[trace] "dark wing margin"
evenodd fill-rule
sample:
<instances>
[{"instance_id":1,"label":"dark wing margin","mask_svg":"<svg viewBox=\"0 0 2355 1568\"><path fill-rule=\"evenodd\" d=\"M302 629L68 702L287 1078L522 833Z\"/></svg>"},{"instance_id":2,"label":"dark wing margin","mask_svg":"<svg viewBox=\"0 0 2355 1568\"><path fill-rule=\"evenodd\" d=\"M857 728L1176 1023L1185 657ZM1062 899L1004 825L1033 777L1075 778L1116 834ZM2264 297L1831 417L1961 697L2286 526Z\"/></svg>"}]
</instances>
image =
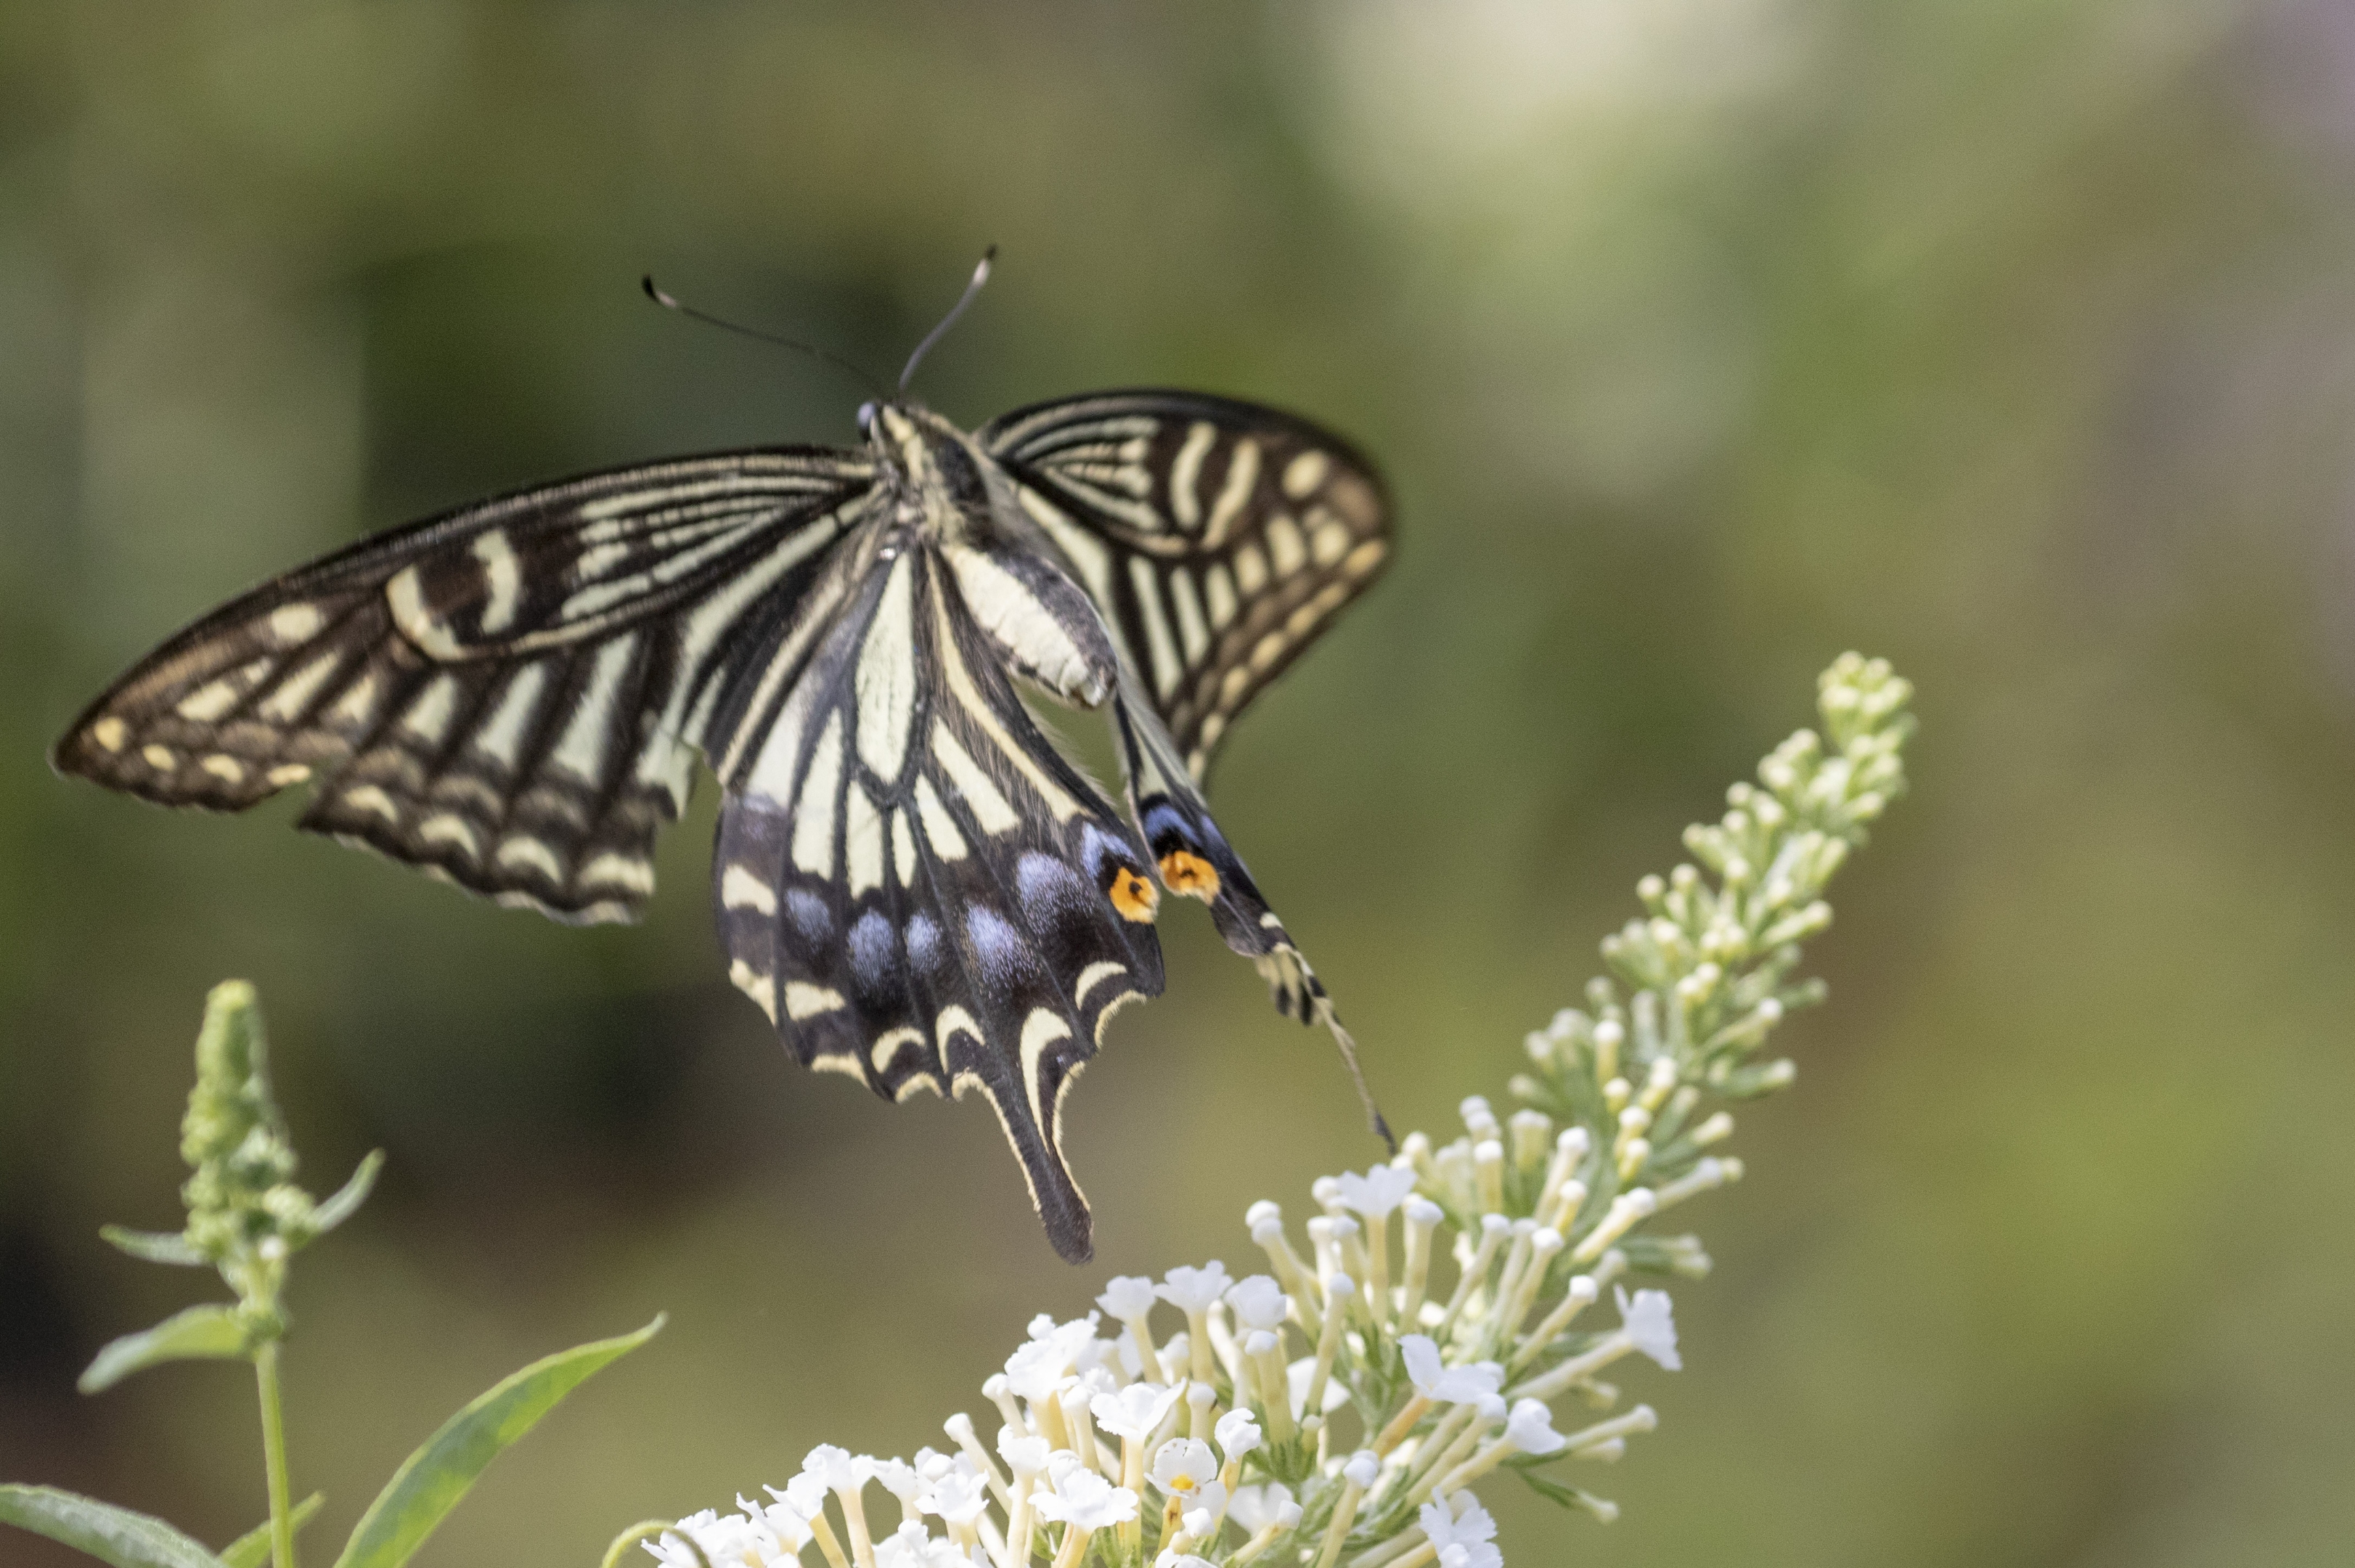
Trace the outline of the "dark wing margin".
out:
<instances>
[{"instance_id":1,"label":"dark wing margin","mask_svg":"<svg viewBox=\"0 0 2355 1568\"><path fill-rule=\"evenodd\" d=\"M727 453L602 473L485 502L376 537L263 584L179 633L133 667L76 720L52 752L55 768L167 805L242 811L290 784L317 781L299 827L376 849L473 891L571 922L633 918L653 891L653 836L686 806L694 761L731 667L763 622L808 586L835 542L858 520L874 475L865 456L813 447Z\"/></svg>"},{"instance_id":2,"label":"dark wing margin","mask_svg":"<svg viewBox=\"0 0 2355 1568\"><path fill-rule=\"evenodd\" d=\"M1036 727L938 549L878 536L843 558L743 678L749 688L722 702L735 718L720 777L727 791L713 865L719 921L734 982L768 1010L788 1049L807 1066L854 1076L888 1099L980 1089L997 1113L1054 1247L1073 1263L1092 1256L1091 1214L1060 1149L1063 1097L1119 1005L1163 989L1149 863L1135 831Z\"/></svg>"},{"instance_id":3,"label":"dark wing margin","mask_svg":"<svg viewBox=\"0 0 2355 1568\"><path fill-rule=\"evenodd\" d=\"M1199 783L1233 720L1381 571L1391 553L1391 510L1379 474L1349 443L1296 417L1246 403L1177 391L1129 390L1042 404L994 420L975 439L1014 476L1024 510L1061 549L1103 612L1191 776Z\"/></svg>"}]
</instances>

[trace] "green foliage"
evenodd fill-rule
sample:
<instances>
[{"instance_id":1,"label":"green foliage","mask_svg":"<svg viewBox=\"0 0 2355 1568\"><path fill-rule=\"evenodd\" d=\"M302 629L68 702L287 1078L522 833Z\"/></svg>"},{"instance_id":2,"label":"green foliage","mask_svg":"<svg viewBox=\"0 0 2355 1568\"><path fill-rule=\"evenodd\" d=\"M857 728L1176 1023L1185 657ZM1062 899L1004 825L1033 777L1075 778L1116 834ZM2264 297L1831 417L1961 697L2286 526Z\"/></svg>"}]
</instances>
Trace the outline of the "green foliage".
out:
<instances>
[{"instance_id":1,"label":"green foliage","mask_svg":"<svg viewBox=\"0 0 2355 1568\"><path fill-rule=\"evenodd\" d=\"M77 1382L83 1394L98 1393L131 1373L167 1360L192 1359L244 1359L253 1348L249 1323L232 1308L208 1303L188 1308L150 1328L120 1338L105 1346Z\"/></svg>"},{"instance_id":2,"label":"green foliage","mask_svg":"<svg viewBox=\"0 0 2355 1568\"><path fill-rule=\"evenodd\" d=\"M224 1568L261 1568L269 1561L272 1521L264 1521L221 1550L218 1555ZM289 1520L290 1529L298 1532L317 1512L324 1503L324 1495L314 1492L292 1509Z\"/></svg>"},{"instance_id":3,"label":"green foliage","mask_svg":"<svg viewBox=\"0 0 2355 1568\"><path fill-rule=\"evenodd\" d=\"M70 1546L117 1568L225 1568L221 1559L162 1520L52 1488L0 1483L0 1520Z\"/></svg>"},{"instance_id":4,"label":"green foliage","mask_svg":"<svg viewBox=\"0 0 2355 1568\"><path fill-rule=\"evenodd\" d=\"M660 1316L635 1333L583 1345L543 1359L509 1376L464 1407L409 1457L363 1517L337 1561L336 1568L400 1568L463 1498L492 1459L527 1432L584 1380L655 1335L665 1321Z\"/></svg>"},{"instance_id":5,"label":"green foliage","mask_svg":"<svg viewBox=\"0 0 2355 1568\"><path fill-rule=\"evenodd\" d=\"M0 1520L52 1538L121 1568L293 1568L294 1533L322 1505L318 1494L291 1507L276 1357L288 1321L281 1301L292 1255L357 1212L382 1166L381 1151L368 1155L341 1189L320 1204L291 1180L298 1162L271 1085L262 1019L252 987L234 980L214 987L197 1046L197 1080L183 1124L182 1154L196 1171L182 1190L189 1222L178 1235L105 1227L102 1238L133 1257L175 1267L211 1263L240 1293L236 1305L201 1304L105 1347L79 1381L84 1393L98 1393L136 1371L176 1359L242 1359L253 1361L260 1389L271 1519L217 1556L162 1520L54 1488L0 1485ZM359 1522L339 1559L339 1568L400 1568L469 1489L485 1467L589 1376L654 1336L664 1321L660 1317L635 1333L561 1351L521 1370L464 1408L407 1460Z\"/></svg>"}]
</instances>

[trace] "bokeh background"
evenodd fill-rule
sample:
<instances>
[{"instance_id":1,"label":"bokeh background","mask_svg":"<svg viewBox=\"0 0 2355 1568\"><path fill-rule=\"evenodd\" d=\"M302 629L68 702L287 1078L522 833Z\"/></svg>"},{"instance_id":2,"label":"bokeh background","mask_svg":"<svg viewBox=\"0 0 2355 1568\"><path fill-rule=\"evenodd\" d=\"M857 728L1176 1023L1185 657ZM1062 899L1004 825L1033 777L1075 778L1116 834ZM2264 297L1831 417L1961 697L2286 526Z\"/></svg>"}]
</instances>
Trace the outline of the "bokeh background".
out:
<instances>
[{"instance_id":1,"label":"bokeh background","mask_svg":"<svg viewBox=\"0 0 2355 1568\"><path fill-rule=\"evenodd\" d=\"M2355 1551L2355 14L2335 0L1370 0L1165 6L51 0L0 7L0 1475L101 1493L225 1541L261 1511L250 1384L236 1367L176 1366L86 1401L70 1384L98 1346L210 1288L102 1248L99 1223L175 1224L176 1125L203 990L232 973L261 985L307 1176L323 1189L378 1145L391 1164L364 1216L301 1263L288 1377L298 1486L329 1495L312 1552L331 1549L396 1462L453 1407L526 1359L671 1312L671 1328L499 1462L421 1562L589 1563L617 1528L782 1480L817 1440L902 1454L936 1436L1039 1311L1079 1313L1108 1275L1218 1256L1248 1269L1242 1208L1373 1156L1328 1046L1278 1019L1190 905L1166 922L1170 995L1124 1019L1075 1098L1070 1145L1100 1215L1094 1267L1053 1260L986 1112L925 1102L901 1111L794 1068L719 974L704 892L711 791L663 848L664 894L642 928L565 931L290 831L287 802L239 820L168 816L49 775L44 748L99 685L171 628L272 571L434 508L568 470L728 444L851 438L855 381L648 307L642 271L705 305L891 370L994 240L999 278L924 373L922 394L968 424L1028 400L1121 383L1196 386L1302 409L1354 435L1387 465L1404 530L1395 571L1239 729L1217 782L1223 822L1347 1007L1395 1122L1445 1129L1461 1094L1502 1092L1524 1032L1574 997L1639 876L1810 706L1813 673L1846 646L1889 656L1920 685L1916 789L1838 888L1829 1008L1790 1025L1799 1087L1742 1117L1751 1179L1693 1211L1720 1269L1677 1292L1688 1370L1631 1379L1667 1424L1592 1485L1626 1508L1609 1530L1495 1487L1516 1563L2320 1564ZM12 1535L0 1562L69 1560Z\"/></svg>"}]
</instances>

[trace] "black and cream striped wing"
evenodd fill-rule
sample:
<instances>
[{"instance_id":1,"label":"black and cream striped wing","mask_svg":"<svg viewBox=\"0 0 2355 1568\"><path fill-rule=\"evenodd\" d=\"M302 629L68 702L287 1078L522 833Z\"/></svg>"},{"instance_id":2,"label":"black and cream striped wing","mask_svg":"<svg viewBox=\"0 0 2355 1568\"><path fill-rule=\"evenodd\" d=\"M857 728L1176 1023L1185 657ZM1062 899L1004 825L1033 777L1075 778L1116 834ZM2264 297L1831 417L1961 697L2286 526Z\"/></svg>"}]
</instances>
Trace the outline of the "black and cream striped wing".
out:
<instances>
[{"instance_id":1,"label":"black and cream striped wing","mask_svg":"<svg viewBox=\"0 0 2355 1568\"><path fill-rule=\"evenodd\" d=\"M715 892L732 980L768 1011L788 1048L805 1065L850 1074L889 1098L978 1088L996 1109L1055 1247L1073 1262L1091 1253L1089 1211L1060 1149L1062 1097L1119 1003L1160 993L1163 977L1148 862L1135 833L1039 731L1015 693L1007 667L1018 656L973 613L969 592L1005 592L1006 570L964 545L935 546L879 533L845 553L761 666L754 689L730 701L736 721L720 774L727 792L714 860ZM1112 656L1094 617L1080 605L1062 652L1096 665L1109 686Z\"/></svg>"},{"instance_id":2,"label":"black and cream striped wing","mask_svg":"<svg viewBox=\"0 0 2355 1568\"><path fill-rule=\"evenodd\" d=\"M370 539L264 584L169 639L91 704L53 751L57 768L161 804L238 811L306 779L317 787L299 827L366 845L484 894L575 921L632 918L653 891L652 838L685 808L694 762L739 662L818 575L832 545L862 518L874 475L866 455L823 449L777 449L717 454L594 475L486 502Z\"/></svg>"},{"instance_id":3,"label":"black and cream striped wing","mask_svg":"<svg viewBox=\"0 0 2355 1568\"><path fill-rule=\"evenodd\" d=\"M1390 510L1379 475L1347 443L1295 417L1249 404L1182 391L1119 391L1035 406L993 421L975 439L1016 479L1024 508L1069 560L1114 630L1188 772L1199 783L1234 718L1379 574L1390 553Z\"/></svg>"}]
</instances>

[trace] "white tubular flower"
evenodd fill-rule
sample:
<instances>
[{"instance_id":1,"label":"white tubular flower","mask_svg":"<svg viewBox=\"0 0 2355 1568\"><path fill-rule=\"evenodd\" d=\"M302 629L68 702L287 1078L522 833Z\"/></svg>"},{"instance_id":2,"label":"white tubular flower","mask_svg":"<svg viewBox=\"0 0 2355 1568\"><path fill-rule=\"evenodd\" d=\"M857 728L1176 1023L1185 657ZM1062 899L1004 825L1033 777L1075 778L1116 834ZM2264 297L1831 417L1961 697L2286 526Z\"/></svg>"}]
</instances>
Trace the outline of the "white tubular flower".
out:
<instances>
[{"instance_id":1,"label":"white tubular flower","mask_svg":"<svg viewBox=\"0 0 2355 1568\"><path fill-rule=\"evenodd\" d=\"M1399 1342L1408 1375L1418 1393L1435 1403L1467 1403L1497 1392L1502 1385L1505 1369L1490 1360L1460 1367L1444 1367L1435 1342L1424 1334L1403 1335Z\"/></svg>"},{"instance_id":2,"label":"white tubular flower","mask_svg":"<svg viewBox=\"0 0 2355 1568\"><path fill-rule=\"evenodd\" d=\"M1188 1331L1180 1330L1158 1349L1156 1366L1162 1375L1162 1381L1172 1386L1182 1387L1188 1381L1191 1364L1191 1338Z\"/></svg>"},{"instance_id":3,"label":"white tubular flower","mask_svg":"<svg viewBox=\"0 0 2355 1568\"><path fill-rule=\"evenodd\" d=\"M810 1451L803 1460L802 1476L812 1477L825 1489L838 1492L855 1491L866 1478L865 1467L859 1467L847 1451L833 1445L820 1445Z\"/></svg>"},{"instance_id":4,"label":"white tubular flower","mask_svg":"<svg viewBox=\"0 0 2355 1568\"><path fill-rule=\"evenodd\" d=\"M697 1568L695 1554L688 1547L670 1539L673 1534L694 1537L697 1546L702 1546L702 1534L716 1523L718 1516L715 1509L703 1509L677 1520L666 1534L642 1543L644 1550L669 1568Z\"/></svg>"},{"instance_id":5,"label":"white tubular flower","mask_svg":"<svg viewBox=\"0 0 2355 1568\"><path fill-rule=\"evenodd\" d=\"M1045 1473L1050 1487L1060 1487L1066 1477L1074 1473L1087 1468L1086 1463L1079 1454L1068 1449L1058 1449L1049 1456Z\"/></svg>"},{"instance_id":6,"label":"white tubular flower","mask_svg":"<svg viewBox=\"0 0 2355 1568\"><path fill-rule=\"evenodd\" d=\"M1200 1267L1178 1266L1168 1271L1162 1285L1156 1287L1156 1296L1190 1316L1203 1313L1233 1285L1222 1263L1215 1260Z\"/></svg>"},{"instance_id":7,"label":"white tubular flower","mask_svg":"<svg viewBox=\"0 0 2355 1568\"><path fill-rule=\"evenodd\" d=\"M1470 1491L1458 1491L1450 1499L1436 1498L1421 1508L1418 1518L1427 1539L1443 1552L1454 1546L1475 1547L1493 1541L1497 1530L1493 1520Z\"/></svg>"},{"instance_id":8,"label":"white tubular flower","mask_svg":"<svg viewBox=\"0 0 2355 1568\"><path fill-rule=\"evenodd\" d=\"M1680 1370L1671 1298L1666 1291L1639 1288L1631 1298L1625 1287L1614 1287L1614 1296L1623 1317L1622 1329L1636 1349L1668 1371Z\"/></svg>"},{"instance_id":9,"label":"white tubular flower","mask_svg":"<svg viewBox=\"0 0 2355 1568\"><path fill-rule=\"evenodd\" d=\"M1370 1488L1380 1475L1380 1457L1369 1451L1360 1450L1352 1456L1343 1467L1341 1474L1349 1484L1362 1490Z\"/></svg>"},{"instance_id":10,"label":"white tubular flower","mask_svg":"<svg viewBox=\"0 0 2355 1568\"><path fill-rule=\"evenodd\" d=\"M1149 1473L1154 1485L1166 1495L1189 1498L1216 1478L1219 1467L1209 1445L1194 1439L1178 1437L1162 1445L1154 1456Z\"/></svg>"},{"instance_id":11,"label":"white tubular flower","mask_svg":"<svg viewBox=\"0 0 2355 1568\"><path fill-rule=\"evenodd\" d=\"M1279 1483L1237 1487L1228 1503L1228 1516L1252 1535L1270 1527L1286 1527L1297 1520L1301 1509L1288 1487Z\"/></svg>"},{"instance_id":12,"label":"white tubular flower","mask_svg":"<svg viewBox=\"0 0 2355 1568\"><path fill-rule=\"evenodd\" d=\"M1053 1489L1035 1494L1031 1504L1040 1519L1066 1523L1081 1531L1092 1531L1128 1522L1138 1518L1138 1497L1133 1490L1114 1486L1092 1471L1076 1467L1061 1477Z\"/></svg>"},{"instance_id":13,"label":"white tubular flower","mask_svg":"<svg viewBox=\"0 0 2355 1568\"><path fill-rule=\"evenodd\" d=\"M1071 1375L1082 1351L1093 1344L1095 1322L1092 1317L1056 1326L1049 1318L1046 1332L1038 1332L1039 1323L1033 1321L1033 1337L1010 1356L1004 1366L1009 1392L1028 1402L1050 1397L1064 1378Z\"/></svg>"},{"instance_id":14,"label":"white tubular flower","mask_svg":"<svg viewBox=\"0 0 2355 1568\"><path fill-rule=\"evenodd\" d=\"M1175 1407L1180 1396L1181 1390L1148 1382L1132 1383L1114 1393L1099 1393L1090 1402L1089 1410L1099 1429L1128 1441L1141 1443L1150 1437Z\"/></svg>"},{"instance_id":15,"label":"white tubular flower","mask_svg":"<svg viewBox=\"0 0 2355 1568\"><path fill-rule=\"evenodd\" d=\"M1231 1286L1225 1293L1225 1298L1239 1323L1250 1330L1275 1330L1285 1321L1291 1304L1273 1278L1263 1275L1254 1275Z\"/></svg>"},{"instance_id":16,"label":"white tubular flower","mask_svg":"<svg viewBox=\"0 0 2355 1568\"><path fill-rule=\"evenodd\" d=\"M876 1568L925 1568L931 1559L934 1540L921 1523L910 1521L903 1524L892 1534L874 1542Z\"/></svg>"},{"instance_id":17,"label":"white tubular flower","mask_svg":"<svg viewBox=\"0 0 2355 1568\"><path fill-rule=\"evenodd\" d=\"M871 1467L871 1477L898 1500L904 1515L911 1517L916 1511L915 1500L923 1485L922 1478L911 1466L896 1457L875 1461Z\"/></svg>"},{"instance_id":18,"label":"white tubular flower","mask_svg":"<svg viewBox=\"0 0 2355 1568\"><path fill-rule=\"evenodd\" d=\"M1124 1323L1131 1318L1144 1317L1153 1306L1157 1295L1153 1281L1146 1276L1116 1276L1107 1282L1105 1290L1096 1297L1096 1304L1108 1317Z\"/></svg>"},{"instance_id":19,"label":"white tubular flower","mask_svg":"<svg viewBox=\"0 0 2355 1568\"><path fill-rule=\"evenodd\" d=\"M1338 1179L1340 1203L1372 1223L1380 1224L1414 1192L1419 1178L1412 1168L1379 1165L1362 1174L1344 1173Z\"/></svg>"},{"instance_id":20,"label":"white tubular flower","mask_svg":"<svg viewBox=\"0 0 2355 1568\"><path fill-rule=\"evenodd\" d=\"M779 1504L790 1509L805 1521L818 1517L824 1509L828 1489L822 1477L805 1468L802 1473L792 1478L784 1488L764 1488Z\"/></svg>"},{"instance_id":21,"label":"white tubular flower","mask_svg":"<svg viewBox=\"0 0 2355 1568\"><path fill-rule=\"evenodd\" d=\"M1213 1534L1223 1518L1228 1500L1226 1490L1220 1480L1213 1479L1205 1483L1187 1500L1191 1506L1186 1508L1181 1515L1180 1525L1185 1533L1198 1540L1206 1539Z\"/></svg>"},{"instance_id":22,"label":"white tubular flower","mask_svg":"<svg viewBox=\"0 0 2355 1568\"><path fill-rule=\"evenodd\" d=\"M1214 1428L1214 1437L1228 1465L1239 1464L1243 1456L1259 1448L1263 1444L1263 1435L1253 1414L1249 1410L1236 1409L1220 1418Z\"/></svg>"},{"instance_id":23,"label":"white tubular flower","mask_svg":"<svg viewBox=\"0 0 2355 1568\"><path fill-rule=\"evenodd\" d=\"M787 1503L774 1502L765 1505L753 1503L740 1496L737 1500L740 1508L772 1531L788 1552L796 1552L813 1539L813 1533L806 1516Z\"/></svg>"},{"instance_id":24,"label":"white tubular flower","mask_svg":"<svg viewBox=\"0 0 2355 1568\"><path fill-rule=\"evenodd\" d=\"M705 1510L679 1521L673 1529L692 1539L712 1568L772 1568L796 1561L794 1551L782 1543L762 1523L741 1515L718 1516L714 1510ZM696 1568L695 1553L667 1535L645 1543L647 1550L669 1568Z\"/></svg>"},{"instance_id":25,"label":"white tubular flower","mask_svg":"<svg viewBox=\"0 0 2355 1568\"><path fill-rule=\"evenodd\" d=\"M1023 1435L1008 1425L1000 1429L996 1442L997 1451L1016 1477L1034 1477L1047 1470L1051 1454L1050 1444L1043 1437Z\"/></svg>"},{"instance_id":26,"label":"white tubular flower","mask_svg":"<svg viewBox=\"0 0 2355 1568\"><path fill-rule=\"evenodd\" d=\"M927 1490L918 1498L922 1511L941 1517L953 1527L971 1526L981 1517L991 1499L985 1479L976 1473L954 1469L932 1481Z\"/></svg>"},{"instance_id":27,"label":"white tubular flower","mask_svg":"<svg viewBox=\"0 0 2355 1568\"><path fill-rule=\"evenodd\" d=\"M1534 1399L1523 1399L1513 1405L1508 1419L1505 1441L1519 1452L1540 1456L1561 1452L1568 1440L1551 1428L1550 1409L1543 1402Z\"/></svg>"}]
</instances>

